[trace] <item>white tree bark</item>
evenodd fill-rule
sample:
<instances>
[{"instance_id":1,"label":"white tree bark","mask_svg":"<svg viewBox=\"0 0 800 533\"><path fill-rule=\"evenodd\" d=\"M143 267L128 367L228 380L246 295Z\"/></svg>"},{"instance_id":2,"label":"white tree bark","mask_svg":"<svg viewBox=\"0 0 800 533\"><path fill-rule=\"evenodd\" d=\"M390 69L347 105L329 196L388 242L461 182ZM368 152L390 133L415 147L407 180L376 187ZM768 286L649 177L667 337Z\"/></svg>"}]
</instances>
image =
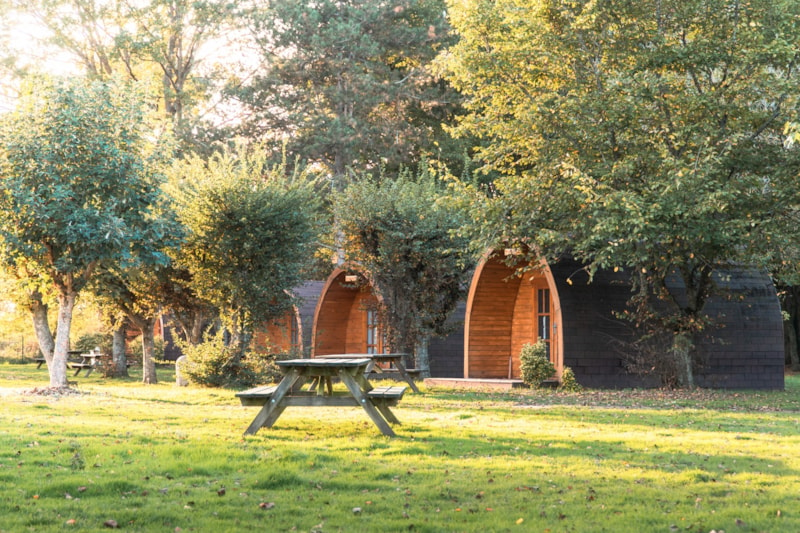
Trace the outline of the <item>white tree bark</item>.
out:
<instances>
[{"instance_id":1,"label":"white tree bark","mask_svg":"<svg viewBox=\"0 0 800 533\"><path fill-rule=\"evenodd\" d=\"M426 335L420 337L420 338L415 349L416 368L420 371L420 377L429 379L430 375L429 341L431 339Z\"/></svg>"},{"instance_id":2,"label":"white tree bark","mask_svg":"<svg viewBox=\"0 0 800 533\"><path fill-rule=\"evenodd\" d=\"M50 387L68 387L67 374L67 362L69 346L69 337L74 308L77 296L76 292L67 290L60 293L58 299L59 304L56 334L52 359L51 364L48 365L50 378Z\"/></svg>"},{"instance_id":3,"label":"white tree bark","mask_svg":"<svg viewBox=\"0 0 800 533\"><path fill-rule=\"evenodd\" d=\"M112 359L114 367L114 375L119 377L128 376L126 355L125 354L126 343L124 322L113 331L112 342Z\"/></svg>"},{"instance_id":4,"label":"white tree bark","mask_svg":"<svg viewBox=\"0 0 800 533\"><path fill-rule=\"evenodd\" d=\"M142 382L146 384L156 384L158 381L156 373L155 360L155 349L154 334L155 318L143 321L141 329L142 335L142 354L143 375Z\"/></svg>"},{"instance_id":5,"label":"white tree bark","mask_svg":"<svg viewBox=\"0 0 800 533\"><path fill-rule=\"evenodd\" d=\"M48 321L48 305L43 302L41 293L37 292L31 293L29 308L31 312L34 330L42 356L44 357L48 368L52 365L54 346L55 342Z\"/></svg>"}]
</instances>

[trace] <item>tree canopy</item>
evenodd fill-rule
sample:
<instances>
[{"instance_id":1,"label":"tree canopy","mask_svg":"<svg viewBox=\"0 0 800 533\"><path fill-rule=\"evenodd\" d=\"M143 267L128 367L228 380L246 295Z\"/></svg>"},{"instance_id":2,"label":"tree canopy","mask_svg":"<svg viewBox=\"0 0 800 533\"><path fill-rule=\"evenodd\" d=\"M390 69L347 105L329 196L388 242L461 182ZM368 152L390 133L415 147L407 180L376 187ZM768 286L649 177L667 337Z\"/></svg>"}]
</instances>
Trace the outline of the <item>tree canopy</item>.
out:
<instances>
[{"instance_id":1,"label":"tree canopy","mask_svg":"<svg viewBox=\"0 0 800 533\"><path fill-rule=\"evenodd\" d=\"M551 259L567 251L585 262L590 273L598 268L628 268L645 304L656 295L669 304L669 314L658 313L660 324L675 333L681 347L691 346L691 335L704 325L702 309L713 289L715 269L733 263L762 267L787 257L776 257L786 241L796 241L800 150L784 146L782 129L798 112L797 44L800 40L800 5L793 1L667 0L576 2L498 0L494 2L471 0L449 3L451 19L461 41L441 56L439 64L452 84L464 93L469 114L460 125L461 130L490 138L481 153L488 167L505 173L482 215L484 224L478 231L486 241L517 240ZM679 301L665 287L665 278L678 272L689 297ZM691 361L685 360L683 382L692 384ZM637 317L654 316L640 308Z\"/></svg>"},{"instance_id":2,"label":"tree canopy","mask_svg":"<svg viewBox=\"0 0 800 533\"><path fill-rule=\"evenodd\" d=\"M188 283L196 295L221 310L223 323L241 344L242 353L246 349L255 326L266 321L280 317L291 307L292 301L289 293L302 279L303 268L312 258L310 250L317 238L318 203L315 192L315 181L307 174L300 171L288 172L284 163L273 164L261 147L241 147L214 156L207 162L196 156L178 162L172 172L173 178L170 190L175 202L177 214L186 231L186 242L174 253L175 265L188 273Z\"/></svg>"},{"instance_id":3,"label":"tree canopy","mask_svg":"<svg viewBox=\"0 0 800 533\"><path fill-rule=\"evenodd\" d=\"M456 107L457 95L428 71L428 63L450 39L442 0L405 0L393 3L328 0L310 3L303 0L276 0L259 5L249 17L263 67L232 92L251 113L246 134L275 142L277 147L288 141L286 148L290 155L321 164L339 181L349 168L377 170L381 166L397 169L399 165L417 161L422 154L438 154L445 141L441 123L448 121Z\"/></svg>"},{"instance_id":4,"label":"tree canopy","mask_svg":"<svg viewBox=\"0 0 800 533\"><path fill-rule=\"evenodd\" d=\"M418 367L424 375L429 375L427 345L429 337L446 333L446 320L463 294L471 261L467 254L468 242L458 231L467 221L466 213L446 201L447 188L436 176L426 170L415 175L406 169L392 179L365 177L352 183L334 198L335 211L346 238L346 258L359 265L379 296L380 315L388 333L387 343L396 351L416 354Z\"/></svg>"},{"instance_id":5,"label":"tree canopy","mask_svg":"<svg viewBox=\"0 0 800 533\"><path fill-rule=\"evenodd\" d=\"M66 361L72 312L77 296L100 266L126 260L150 233L148 215L159 194L158 178L152 159L157 152L144 131L144 100L130 85L112 83L39 79L31 85L15 111L4 117L0 126L0 166L3 176L0 198L0 237L3 266L32 283L51 282L58 297L59 311L56 338L53 347L45 316L34 314L34 318L45 322L35 329L50 370L51 386L66 386Z\"/></svg>"}]
</instances>

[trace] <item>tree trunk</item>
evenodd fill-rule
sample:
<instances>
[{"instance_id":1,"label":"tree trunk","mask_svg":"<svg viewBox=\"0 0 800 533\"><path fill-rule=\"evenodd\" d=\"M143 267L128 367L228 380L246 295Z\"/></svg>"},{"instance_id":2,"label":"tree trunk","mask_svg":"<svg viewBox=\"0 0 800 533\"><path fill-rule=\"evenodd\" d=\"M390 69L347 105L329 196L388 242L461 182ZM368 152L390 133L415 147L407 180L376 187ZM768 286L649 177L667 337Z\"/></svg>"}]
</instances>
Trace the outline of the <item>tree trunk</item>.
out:
<instances>
[{"instance_id":1,"label":"tree trunk","mask_svg":"<svg viewBox=\"0 0 800 533\"><path fill-rule=\"evenodd\" d=\"M686 332L677 332L673 340L672 355L675 363L677 376L678 386L689 389L695 388L695 384L693 372L692 350L694 346L690 334Z\"/></svg>"},{"instance_id":2,"label":"tree trunk","mask_svg":"<svg viewBox=\"0 0 800 533\"><path fill-rule=\"evenodd\" d=\"M193 319L191 325L190 333L187 340L193 346L199 345L203 340L203 334L206 322L204 314L198 313L193 316Z\"/></svg>"},{"instance_id":3,"label":"tree trunk","mask_svg":"<svg viewBox=\"0 0 800 533\"><path fill-rule=\"evenodd\" d=\"M784 323L784 330L786 357L786 363L791 365L792 370L800 370L800 357L798 354L798 330L800 327L800 287L788 286L784 286L782 291L783 295L781 299L782 307L785 312L788 316Z\"/></svg>"},{"instance_id":4,"label":"tree trunk","mask_svg":"<svg viewBox=\"0 0 800 533\"><path fill-rule=\"evenodd\" d=\"M128 377L127 361L125 352L126 346L126 334L125 321L122 322L113 332L112 337L112 350L113 372L115 377Z\"/></svg>"},{"instance_id":5,"label":"tree trunk","mask_svg":"<svg viewBox=\"0 0 800 533\"><path fill-rule=\"evenodd\" d=\"M31 313L35 333L42 356L45 358L48 368L52 365L55 342L48 321L48 305L43 302L42 295L39 291L34 291L30 296L29 308Z\"/></svg>"},{"instance_id":6,"label":"tree trunk","mask_svg":"<svg viewBox=\"0 0 800 533\"><path fill-rule=\"evenodd\" d=\"M58 313L57 327L52 360L52 364L48 364L50 379L50 387L68 387L67 374L67 362L69 346L69 339L73 312L77 295L76 291L66 290L60 293L58 299L59 306Z\"/></svg>"},{"instance_id":7,"label":"tree trunk","mask_svg":"<svg viewBox=\"0 0 800 533\"><path fill-rule=\"evenodd\" d=\"M430 378L430 372L429 343L430 337L426 335L422 335L418 340L415 350L416 367L419 371L422 378Z\"/></svg>"},{"instance_id":8,"label":"tree trunk","mask_svg":"<svg viewBox=\"0 0 800 533\"><path fill-rule=\"evenodd\" d=\"M155 318L150 318L142 321L142 325L141 329L142 335L142 357L143 377L142 382L146 384L155 384L158 382L156 373L155 360L154 354L155 354L154 330L155 322Z\"/></svg>"},{"instance_id":9,"label":"tree trunk","mask_svg":"<svg viewBox=\"0 0 800 533\"><path fill-rule=\"evenodd\" d=\"M790 365L792 370L796 370L800 369L800 361L798 361L798 350L797 345L798 341L797 336L797 332L792 321L787 319L784 323L784 333L786 357L786 362Z\"/></svg>"}]
</instances>

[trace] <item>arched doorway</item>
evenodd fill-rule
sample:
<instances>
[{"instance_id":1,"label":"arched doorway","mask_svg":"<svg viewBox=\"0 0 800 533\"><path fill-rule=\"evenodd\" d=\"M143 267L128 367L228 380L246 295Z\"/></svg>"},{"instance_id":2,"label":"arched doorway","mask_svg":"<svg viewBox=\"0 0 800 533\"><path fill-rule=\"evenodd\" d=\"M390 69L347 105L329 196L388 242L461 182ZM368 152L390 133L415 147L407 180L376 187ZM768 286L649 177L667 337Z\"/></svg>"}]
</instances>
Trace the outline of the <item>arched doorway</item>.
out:
<instances>
[{"instance_id":1,"label":"arched doorway","mask_svg":"<svg viewBox=\"0 0 800 533\"><path fill-rule=\"evenodd\" d=\"M315 313L313 337L313 356L343 353L384 353L384 337L381 325L378 320L377 299L370 284L362 274L338 268L329 277L321 293Z\"/></svg>"},{"instance_id":2,"label":"arched doorway","mask_svg":"<svg viewBox=\"0 0 800 533\"><path fill-rule=\"evenodd\" d=\"M563 341L561 329L561 306L550 268L544 263L533 267L522 275L516 275L514 267L508 265L507 260L513 250L489 252L478 266L473 277L468 298L465 328L465 378L520 379L519 353L524 344L535 342L539 337L546 341L550 358L560 375L563 368Z\"/></svg>"}]
</instances>

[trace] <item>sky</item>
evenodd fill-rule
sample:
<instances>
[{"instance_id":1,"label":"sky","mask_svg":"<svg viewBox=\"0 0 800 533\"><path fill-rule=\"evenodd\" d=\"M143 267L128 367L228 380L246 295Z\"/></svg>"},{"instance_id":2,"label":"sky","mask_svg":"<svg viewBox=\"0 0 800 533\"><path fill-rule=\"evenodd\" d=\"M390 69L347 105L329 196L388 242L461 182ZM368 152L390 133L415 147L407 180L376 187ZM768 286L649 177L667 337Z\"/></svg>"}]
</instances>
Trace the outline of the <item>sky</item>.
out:
<instances>
[{"instance_id":1,"label":"sky","mask_svg":"<svg viewBox=\"0 0 800 533\"><path fill-rule=\"evenodd\" d=\"M73 57L65 52L60 52L46 49L38 43L48 36L48 31L31 17L23 14L12 13L4 16L0 30L0 46L5 47L18 57L20 66L32 68L58 75L70 75L79 71ZM18 83L10 77L6 69L0 68L0 112L4 112L13 108Z\"/></svg>"}]
</instances>

